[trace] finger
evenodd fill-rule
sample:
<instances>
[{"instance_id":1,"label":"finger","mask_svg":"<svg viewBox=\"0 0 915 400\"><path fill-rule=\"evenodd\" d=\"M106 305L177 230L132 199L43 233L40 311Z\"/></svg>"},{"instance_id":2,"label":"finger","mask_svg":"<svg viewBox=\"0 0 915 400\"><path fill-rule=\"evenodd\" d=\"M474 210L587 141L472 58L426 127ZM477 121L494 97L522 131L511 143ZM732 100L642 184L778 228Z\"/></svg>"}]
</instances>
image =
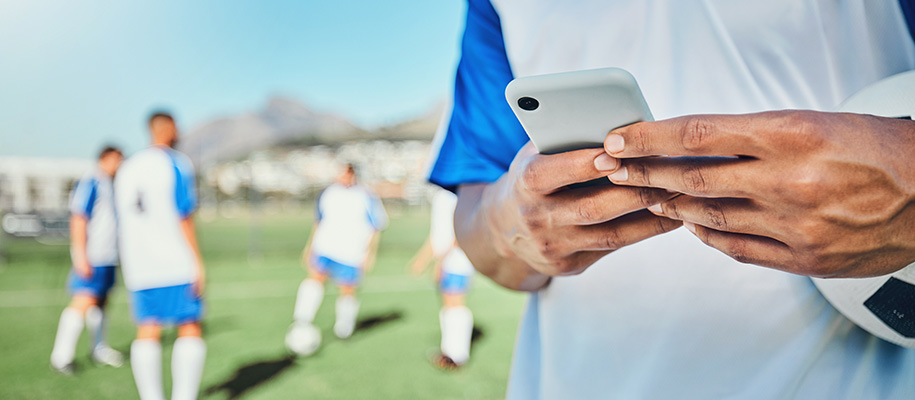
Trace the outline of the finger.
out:
<instances>
[{"instance_id":1,"label":"finger","mask_svg":"<svg viewBox=\"0 0 915 400\"><path fill-rule=\"evenodd\" d=\"M578 244L577 251L612 251L673 230L681 226L682 222L651 214L646 210L629 214L614 220L597 225L583 226L577 227L577 233L569 236L575 236Z\"/></svg>"},{"instance_id":2,"label":"finger","mask_svg":"<svg viewBox=\"0 0 915 400\"><path fill-rule=\"evenodd\" d=\"M754 197L767 189L766 181L776 174L772 171L766 171L760 166L761 160L729 157L652 157L648 158L625 160L620 168L607 177L615 184L661 188L699 197Z\"/></svg>"},{"instance_id":3,"label":"finger","mask_svg":"<svg viewBox=\"0 0 915 400\"><path fill-rule=\"evenodd\" d=\"M794 263L795 257L787 245L774 239L761 236L723 232L698 225L685 221L684 226L698 237L704 243L722 252L738 262L758 265L791 272L791 267Z\"/></svg>"},{"instance_id":4,"label":"finger","mask_svg":"<svg viewBox=\"0 0 915 400\"><path fill-rule=\"evenodd\" d=\"M766 133L760 129L753 129L758 126L765 126L760 118L771 118L764 113L745 115L697 115L652 122L641 122L616 129L610 132L604 143L604 147L608 154L622 158L668 155L717 156L737 155L758 157L766 152L762 142Z\"/></svg>"},{"instance_id":5,"label":"finger","mask_svg":"<svg viewBox=\"0 0 915 400\"><path fill-rule=\"evenodd\" d=\"M738 233L770 237L777 239L783 238L782 232L772 222L773 218L765 214L767 210L750 200L729 198L721 199L712 199L687 196L679 196L670 200L652 206L647 209L657 215L692 223L723 232Z\"/></svg>"},{"instance_id":6,"label":"finger","mask_svg":"<svg viewBox=\"0 0 915 400\"><path fill-rule=\"evenodd\" d=\"M573 189L555 193L547 198L551 203L551 219L558 224L585 225L593 225L608 221L669 199L676 195L665 190L645 187L628 187L612 185L604 185L591 187Z\"/></svg>"},{"instance_id":7,"label":"finger","mask_svg":"<svg viewBox=\"0 0 915 400\"><path fill-rule=\"evenodd\" d=\"M619 160L610 157L601 149L585 149L549 155L538 154L531 156L522 173L522 182L527 189L536 193L547 194L576 183L586 182L607 176L619 167Z\"/></svg>"}]
</instances>

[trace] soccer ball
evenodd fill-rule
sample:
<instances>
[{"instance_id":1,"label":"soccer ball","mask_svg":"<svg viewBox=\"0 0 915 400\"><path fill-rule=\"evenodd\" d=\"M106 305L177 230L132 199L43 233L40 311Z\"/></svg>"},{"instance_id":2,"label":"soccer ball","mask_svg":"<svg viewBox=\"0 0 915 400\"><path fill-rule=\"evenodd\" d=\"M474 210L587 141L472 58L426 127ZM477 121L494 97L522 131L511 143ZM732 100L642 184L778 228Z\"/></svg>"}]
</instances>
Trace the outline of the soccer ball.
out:
<instances>
[{"instance_id":1,"label":"soccer ball","mask_svg":"<svg viewBox=\"0 0 915 400\"><path fill-rule=\"evenodd\" d=\"M893 274L863 279L813 279L814 283L827 300L839 311L857 325L878 337L901 346L915 348L915 263ZM909 71L882 80L864 89L851 97L840 106L838 111L858 113L906 119L915 119L915 71Z\"/></svg>"},{"instance_id":2,"label":"soccer ball","mask_svg":"<svg viewBox=\"0 0 915 400\"><path fill-rule=\"evenodd\" d=\"M317 351L321 343L321 332L314 325L306 323L294 323L290 328L285 338L285 344L287 349L299 356L305 357L310 355Z\"/></svg>"}]
</instances>

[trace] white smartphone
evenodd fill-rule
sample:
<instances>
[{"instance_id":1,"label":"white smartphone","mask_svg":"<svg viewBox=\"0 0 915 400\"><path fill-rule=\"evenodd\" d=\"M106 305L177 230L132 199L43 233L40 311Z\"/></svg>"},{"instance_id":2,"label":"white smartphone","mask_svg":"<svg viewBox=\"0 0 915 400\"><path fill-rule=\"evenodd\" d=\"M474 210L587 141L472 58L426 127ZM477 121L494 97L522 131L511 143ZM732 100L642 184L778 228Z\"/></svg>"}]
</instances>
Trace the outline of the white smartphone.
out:
<instances>
[{"instance_id":1,"label":"white smartphone","mask_svg":"<svg viewBox=\"0 0 915 400\"><path fill-rule=\"evenodd\" d=\"M524 77L510 81L505 91L507 101L538 151L543 154L552 154L586 148L599 148L610 131L619 127L642 121L652 121L653 117L635 79L628 71L617 68L597 69Z\"/></svg>"}]
</instances>

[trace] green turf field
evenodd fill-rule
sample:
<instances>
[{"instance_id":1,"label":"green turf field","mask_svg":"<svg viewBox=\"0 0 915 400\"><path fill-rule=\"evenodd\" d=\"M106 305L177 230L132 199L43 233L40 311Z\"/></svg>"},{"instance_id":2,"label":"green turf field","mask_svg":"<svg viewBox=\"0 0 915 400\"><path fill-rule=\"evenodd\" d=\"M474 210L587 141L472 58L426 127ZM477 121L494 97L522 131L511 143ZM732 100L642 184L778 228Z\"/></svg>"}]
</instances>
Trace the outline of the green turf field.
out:
<instances>
[{"instance_id":1,"label":"green turf field","mask_svg":"<svg viewBox=\"0 0 915 400\"><path fill-rule=\"evenodd\" d=\"M348 341L337 340L332 334L334 289L329 289L315 322L325 337L321 350L309 358L293 359L284 351L283 338L291 318L297 286L306 275L297 261L311 227L310 212L304 211L198 222L198 231L208 272L207 309L205 328L208 351L200 398L291 399L411 399L415 398L452 399L501 398L504 394L515 332L525 296L501 289L478 275L468 300L477 328L470 363L454 373L435 370L427 360L428 354L437 349L439 337L438 312L439 302L428 274L417 279L406 272L406 263L428 233L428 220L425 212L390 209L391 225L383 234L376 269L366 277L361 293L360 326ZM49 369L48 360L59 315L69 299L64 288L69 263L67 246L22 241L6 241L7 262L0 269L0 399L135 399L137 395L129 366L118 369L94 367L89 360L85 333L77 353L77 377L60 376ZM109 306L109 343L126 354L134 333L123 286L118 286ZM169 362L173 331L164 337L166 390L170 388ZM249 255L250 242L260 243L261 255Z\"/></svg>"}]
</instances>

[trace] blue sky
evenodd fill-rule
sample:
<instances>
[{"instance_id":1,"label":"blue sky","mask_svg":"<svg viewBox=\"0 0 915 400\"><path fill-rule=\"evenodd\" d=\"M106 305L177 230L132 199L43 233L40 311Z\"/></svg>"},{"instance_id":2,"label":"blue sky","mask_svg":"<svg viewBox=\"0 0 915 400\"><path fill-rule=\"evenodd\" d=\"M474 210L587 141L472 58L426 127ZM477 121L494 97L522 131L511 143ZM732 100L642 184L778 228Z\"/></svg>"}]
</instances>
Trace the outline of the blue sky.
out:
<instances>
[{"instance_id":1,"label":"blue sky","mask_svg":"<svg viewBox=\"0 0 915 400\"><path fill-rule=\"evenodd\" d=\"M143 147L147 139L143 120L151 109L165 107L174 112L184 132L212 118L261 108L272 95L286 95L300 100L314 109L339 113L368 128L421 114L448 94L457 60L465 6L463 0L410 1L404 0L244 1L190 1L0 0L0 155L91 157L103 143L115 143L131 151Z\"/></svg>"}]
</instances>

